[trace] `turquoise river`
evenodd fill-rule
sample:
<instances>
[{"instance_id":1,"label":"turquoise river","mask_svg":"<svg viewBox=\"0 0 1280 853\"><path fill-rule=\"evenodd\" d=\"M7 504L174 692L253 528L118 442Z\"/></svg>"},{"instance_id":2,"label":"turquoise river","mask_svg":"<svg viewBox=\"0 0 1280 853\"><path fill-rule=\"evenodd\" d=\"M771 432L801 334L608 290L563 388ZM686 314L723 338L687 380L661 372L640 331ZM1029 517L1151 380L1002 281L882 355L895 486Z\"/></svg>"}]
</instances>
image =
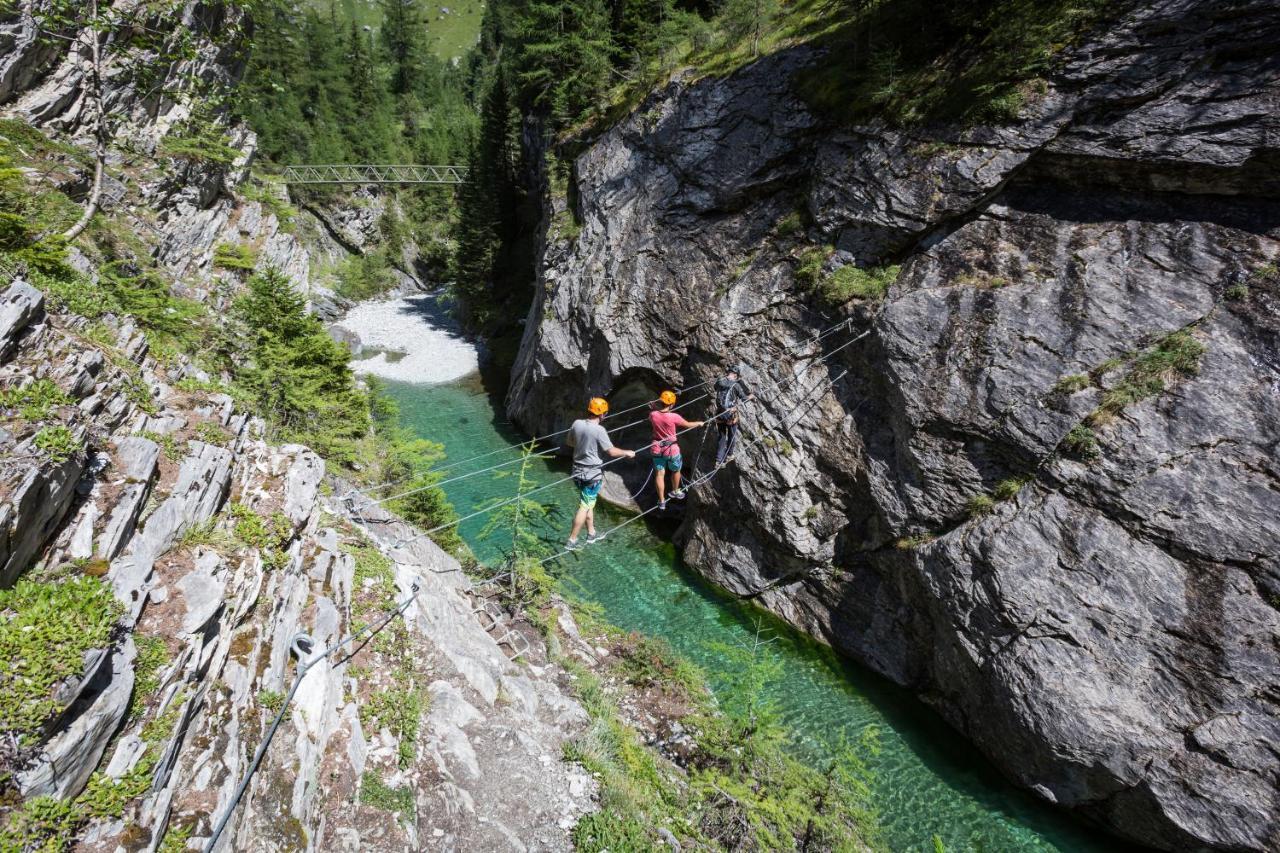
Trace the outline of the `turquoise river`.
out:
<instances>
[{"instance_id":1,"label":"turquoise river","mask_svg":"<svg viewBox=\"0 0 1280 853\"><path fill-rule=\"evenodd\" d=\"M935 834L949 851L1115 851L1123 846L1084 827L1011 785L936 715L904 691L781 624L715 590L684 566L670 543L671 523L646 524L647 518L552 566L568 590L602 606L607 619L622 628L660 637L705 669L714 687L723 687L726 662L711 649L711 644L749 641L762 618L775 638L766 651L781 658L783 676L772 686L798 749L812 756L844 732L855 736L871 723L880 729L881 752L872 760L876 798L888 845L895 851L932 851ZM522 437L503 418L500 401L477 375L461 382L443 385L389 384L388 392L399 401L405 424L420 436L444 443L450 461L467 459L517 441ZM495 497L514 494L515 478L484 474L445 487L459 514L470 513ZM564 508L543 535L558 546L563 540L574 498L571 485L545 490L538 497ZM499 557L496 547L480 537L486 520L482 517L461 524L461 533L482 560ZM540 485L565 475L564 463L537 461L536 477ZM626 514L608 509L596 512L601 531L626 519Z\"/></svg>"}]
</instances>

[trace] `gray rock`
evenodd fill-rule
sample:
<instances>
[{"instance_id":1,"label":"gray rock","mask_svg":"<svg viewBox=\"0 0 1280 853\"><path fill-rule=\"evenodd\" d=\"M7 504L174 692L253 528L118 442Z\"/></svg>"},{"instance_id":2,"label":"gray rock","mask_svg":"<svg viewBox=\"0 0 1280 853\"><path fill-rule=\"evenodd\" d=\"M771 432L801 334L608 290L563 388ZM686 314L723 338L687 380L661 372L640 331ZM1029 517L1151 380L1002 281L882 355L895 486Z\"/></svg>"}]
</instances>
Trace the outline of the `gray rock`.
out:
<instances>
[{"instance_id":1,"label":"gray rock","mask_svg":"<svg viewBox=\"0 0 1280 853\"><path fill-rule=\"evenodd\" d=\"M192 634L201 630L223 607L226 584L225 573L220 571L222 567L222 557L215 551L203 551L195 556L195 569L182 577L175 585L181 593L186 610L181 629L183 634Z\"/></svg>"},{"instance_id":2,"label":"gray rock","mask_svg":"<svg viewBox=\"0 0 1280 853\"><path fill-rule=\"evenodd\" d=\"M132 637L127 637L121 646L110 655L110 664L100 668L97 675L81 694L75 706L68 713L73 716L61 724L58 734L44 744L32 764L16 774L18 785L26 797L45 795L67 798L73 797L81 791L101 759L108 743L128 708L134 681L134 661L136 653Z\"/></svg>"},{"instance_id":3,"label":"gray rock","mask_svg":"<svg viewBox=\"0 0 1280 853\"><path fill-rule=\"evenodd\" d=\"M1068 53L1019 121L1002 128L829 128L807 112L788 79L817 58L806 48L780 51L728 77L673 83L589 146L574 163L580 233L570 242L548 235L539 257L539 285L513 372L507 410L533 434L563 429L585 396L702 383L736 360L749 363L758 400L745 414L740 460L693 493L678 539L688 560L719 585L755 600L921 694L1020 783L1131 838L1166 849L1269 849L1276 845L1280 757L1262 747L1277 727L1280 615L1280 470L1273 459L1280 430L1280 285L1253 272L1280 257L1275 163L1280 156L1280 65L1266 45L1280 40L1280 11L1261 0L1239 5L1173 0L1140 4ZM1165 372L1165 391L1127 406L1111 423L1094 425L1101 457L1086 465L1062 442L1122 381L1135 355L1184 328L1206 349L1196 376ZM883 304L818 305L793 272L809 240L837 245L842 263L903 265ZM968 502L1019 476L1032 481L985 518L969 520ZM779 236L773 227L802 204L815 222L807 238ZM1098 377L1076 394L1055 389L1066 375ZM810 337L844 317L854 325L815 344ZM1246 283L1247 298L1223 299L1232 283Z\"/></svg>"},{"instance_id":4,"label":"gray rock","mask_svg":"<svg viewBox=\"0 0 1280 853\"><path fill-rule=\"evenodd\" d=\"M7 361L16 351L20 338L29 327L37 325L43 321L45 314L43 293L22 280L14 280L0 297L0 363Z\"/></svg>"}]
</instances>

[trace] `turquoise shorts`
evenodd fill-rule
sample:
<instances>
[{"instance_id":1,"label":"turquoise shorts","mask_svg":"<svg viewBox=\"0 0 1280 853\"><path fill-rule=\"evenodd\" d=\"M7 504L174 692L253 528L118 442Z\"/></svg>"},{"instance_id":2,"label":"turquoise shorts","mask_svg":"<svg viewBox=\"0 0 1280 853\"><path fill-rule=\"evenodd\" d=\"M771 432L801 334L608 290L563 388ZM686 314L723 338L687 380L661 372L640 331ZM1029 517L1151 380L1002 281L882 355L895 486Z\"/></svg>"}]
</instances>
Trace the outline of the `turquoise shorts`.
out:
<instances>
[{"instance_id":1,"label":"turquoise shorts","mask_svg":"<svg viewBox=\"0 0 1280 853\"><path fill-rule=\"evenodd\" d=\"M679 453L673 456L653 456L653 467L655 471L662 471L679 472L682 467L682 457Z\"/></svg>"},{"instance_id":2,"label":"turquoise shorts","mask_svg":"<svg viewBox=\"0 0 1280 853\"><path fill-rule=\"evenodd\" d=\"M596 502L602 486L602 479L598 479L590 481L575 479L575 485L578 487L580 495L580 506L589 510L593 508Z\"/></svg>"}]
</instances>

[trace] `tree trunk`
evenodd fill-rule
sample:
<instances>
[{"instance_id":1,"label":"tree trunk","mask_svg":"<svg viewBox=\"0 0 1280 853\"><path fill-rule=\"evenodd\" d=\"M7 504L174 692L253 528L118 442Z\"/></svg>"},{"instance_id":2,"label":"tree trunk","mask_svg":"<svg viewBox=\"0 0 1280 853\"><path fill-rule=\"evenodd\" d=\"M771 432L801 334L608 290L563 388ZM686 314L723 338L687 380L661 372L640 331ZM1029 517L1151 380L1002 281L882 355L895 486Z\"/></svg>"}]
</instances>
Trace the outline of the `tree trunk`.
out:
<instances>
[{"instance_id":1,"label":"tree trunk","mask_svg":"<svg viewBox=\"0 0 1280 853\"><path fill-rule=\"evenodd\" d=\"M92 65L88 90L85 95L92 100L94 111L95 163L93 183L86 207L79 220L61 236L70 242L82 233L98 210L101 198L106 154L106 137L101 72L101 52L98 11L98 0L91 0L90 22L91 54Z\"/></svg>"}]
</instances>

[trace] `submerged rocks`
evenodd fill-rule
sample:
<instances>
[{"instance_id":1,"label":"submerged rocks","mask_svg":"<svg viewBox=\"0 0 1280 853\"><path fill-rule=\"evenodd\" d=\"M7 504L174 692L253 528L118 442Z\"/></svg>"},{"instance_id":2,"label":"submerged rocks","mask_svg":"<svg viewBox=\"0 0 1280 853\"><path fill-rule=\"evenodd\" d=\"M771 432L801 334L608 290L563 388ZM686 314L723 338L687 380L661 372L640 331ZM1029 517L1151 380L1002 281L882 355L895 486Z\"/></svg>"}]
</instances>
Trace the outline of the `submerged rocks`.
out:
<instances>
[{"instance_id":1,"label":"submerged rocks","mask_svg":"<svg viewBox=\"0 0 1280 853\"><path fill-rule=\"evenodd\" d=\"M533 433L562 429L586 395L708 381L732 361L744 361L758 401L747 409L738 461L693 492L680 538L687 559L720 585L759 602L918 692L1020 783L1129 837L1164 848L1271 849L1280 837L1273 794L1280 786L1280 758L1262 747L1280 719L1280 701L1269 686L1280 667L1280 489L1274 454L1280 427L1280 353L1274 316L1280 308L1280 213L1268 164L1280 159L1276 54L1263 46L1280 38L1280 14L1269 3L1146 2L1066 55L1018 120L1000 128L829 127L806 111L788 78L817 58L804 47L767 57L728 78L671 84L589 147L574 164L580 233L570 241L549 236L541 258L541 282L513 375L508 410ZM800 275L817 252L819 281L841 265L902 267L884 300L824 304Z\"/></svg>"}]
</instances>

